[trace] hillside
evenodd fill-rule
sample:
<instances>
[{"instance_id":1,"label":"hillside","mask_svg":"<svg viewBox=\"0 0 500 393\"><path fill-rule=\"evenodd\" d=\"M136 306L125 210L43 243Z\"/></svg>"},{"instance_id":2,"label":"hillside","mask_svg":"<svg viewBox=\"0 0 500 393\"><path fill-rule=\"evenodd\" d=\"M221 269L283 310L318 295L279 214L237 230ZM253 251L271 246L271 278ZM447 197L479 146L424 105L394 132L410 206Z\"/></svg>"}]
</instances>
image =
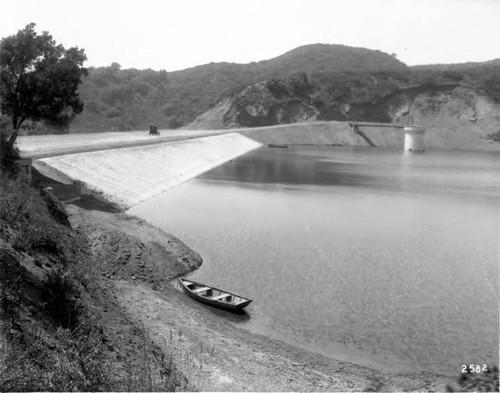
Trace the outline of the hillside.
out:
<instances>
[{"instance_id":1,"label":"hillside","mask_svg":"<svg viewBox=\"0 0 500 393\"><path fill-rule=\"evenodd\" d=\"M305 72L292 75L285 79L275 78L250 85L224 97L208 110L186 126L186 128L230 128L266 126L308 121L329 120L343 121L351 119L381 121L390 121L390 117L378 108L380 99L389 97L409 85L410 79L406 73L370 73L369 72L333 72L314 74L310 78Z\"/></svg>"},{"instance_id":2,"label":"hillside","mask_svg":"<svg viewBox=\"0 0 500 393\"><path fill-rule=\"evenodd\" d=\"M311 74L327 72L356 71L377 71L381 70L404 71L407 67L393 57L382 52L361 48L354 48L338 45L317 44L300 47L275 58L247 64L221 63L212 63L174 72L146 70L141 71L133 69L122 70L116 62L109 67L89 68L89 75L82 84L80 92L85 104L84 112L71 124L71 132L123 131L137 129L145 129L150 124L155 124L162 128L176 128L189 122L216 102L221 97L250 84L277 77L285 77L300 72Z\"/></svg>"},{"instance_id":3,"label":"hillside","mask_svg":"<svg viewBox=\"0 0 500 393\"><path fill-rule=\"evenodd\" d=\"M250 85L224 97L184 128L191 129L214 129L270 126L297 123L327 121L361 121L407 123L429 126L428 141L430 147L444 147L466 149L500 149L500 131L500 66L497 61L480 64L417 67L408 71L372 72L344 72L318 73L311 76L305 73L296 74L284 79L276 78ZM402 143L397 133L391 133L386 128L381 146L396 146ZM345 143L357 143L359 138L348 138Z\"/></svg>"},{"instance_id":4,"label":"hillside","mask_svg":"<svg viewBox=\"0 0 500 393\"><path fill-rule=\"evenodd\" d=\"M246 64L224 63L212 63L174 72L130 69L122 69L117 62L108 67L90 68L89 74L80 87L80 93L85 105L84 111L74 120L69 129L54 129L39 125L32 133L57 133L144 130L151 124L168 129L193 127L198 129L228 127L272 125L300 121L329 120L343 121L351 119L381 121L395 120L394 110L385 107L401 99L408 103L407 97L425 92L431 94L459 86L471 88L494 103L500 102L500 59L482 63L444 64L408 67L394 57L379 51L338 45L316 44L303 46L271 59ZM236 107L247 104L251 106L262 101L262 110L268 114L247 115ZM499 131L488 129L488 133ZM231 113L226 112L232 106Z\"/></svg>"}]
</instances>

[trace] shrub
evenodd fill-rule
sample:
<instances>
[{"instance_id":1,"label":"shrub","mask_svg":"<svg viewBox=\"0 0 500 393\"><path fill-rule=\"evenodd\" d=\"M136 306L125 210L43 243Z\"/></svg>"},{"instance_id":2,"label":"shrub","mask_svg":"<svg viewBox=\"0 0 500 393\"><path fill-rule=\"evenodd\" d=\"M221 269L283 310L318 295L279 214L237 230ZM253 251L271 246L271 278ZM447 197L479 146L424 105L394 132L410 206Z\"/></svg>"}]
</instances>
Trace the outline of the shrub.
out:
<instances>
[{"instance_id":1,"label":"shrub","mask_svg":"<svg viewBox=\"0 0 500 393\"><path fill-rule=\"evenodd\" d=\"M14 175L18 173L18 168L15 164L15 160L20 158L18 149L12 143L8 142L5 136L0 132L0 169L6 172L11 175Z\"/></svg>"},{"instance_id":2,"label":"shrub","mask_svg":"<svg viewBox=\"0 0 500 393\"><path fill-rule=\"evenodd\" d=\"M49 316L50 316L56 321L58 325L64 328L69 329L76 327L79 319L77 300L79 293L78 289L66 272L64 274L61 269L49 273L47 281L44 287L44 296L46 303L46 310Z\"/></svg>"},{"instance_id":3,"label":"shrub","mask_svg":"<svg viewBox=\"0 0 500 393\"><path fill-rule=\"evenodd\" d=\"M285 81L281 79L277 78L273 78L267 82L267 87L269 91L274 97L279 98L280 98L289 94L287 86Z\"/></svg>"},{"instance_id":4,"label":"shrub","mask_svg":"<svg viewBox=\"0 0 500 393\"><path fill-rule=\"evenodd\" d=\"M13 247L19 250L25 251L34 250L42 250L54 254L60 254L62 251L61 246L59 243L60 236L60 231L53 227L45 227L42 220L38 217L35 217L28 222L23 222L20 226L20 230L16 233L12 242Z\"/></svg>"}]
</instances>

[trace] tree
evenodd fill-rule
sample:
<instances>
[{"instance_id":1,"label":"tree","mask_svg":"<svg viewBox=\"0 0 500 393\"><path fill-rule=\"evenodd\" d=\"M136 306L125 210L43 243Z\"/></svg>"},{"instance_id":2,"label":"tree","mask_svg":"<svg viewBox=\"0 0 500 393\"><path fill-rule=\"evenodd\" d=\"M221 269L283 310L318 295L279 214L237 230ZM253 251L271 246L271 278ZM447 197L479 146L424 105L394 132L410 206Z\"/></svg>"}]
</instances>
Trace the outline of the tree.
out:
<instances>
[{"instance_id":1,"label":"tree","mask_svg":"<svg viewBox=\"0 0 500 393\"><path fill-rule=\"evenodd\" d=\"M291 75L288 80L288 84L293 92L295 94L299 96L305 96L312 87L309 82L309 78L305 72L301 72Z\"/></svg>"},{"instance_id":2,"label":"tree","mask_svg":"<svg viewBox=\"0 0 500 393\"><path fill-rule=\"evenodd\" d=\"M31 23L14 35L3 38L0 42L0 82L1 112L10 117L12 128L10 138L4 138L4 142L13 150L20 128L28 121L34 123L42 121L49 125L60 126L68 125L73 118L83 110L83 104L78 94L78 90L82 77L87 76L87 69L82 67L86 57L83 49L73 47L66 50L63 46L56 43L48 32L36 33L34 29L36 24Z\"/></svg>"}]
</instances>

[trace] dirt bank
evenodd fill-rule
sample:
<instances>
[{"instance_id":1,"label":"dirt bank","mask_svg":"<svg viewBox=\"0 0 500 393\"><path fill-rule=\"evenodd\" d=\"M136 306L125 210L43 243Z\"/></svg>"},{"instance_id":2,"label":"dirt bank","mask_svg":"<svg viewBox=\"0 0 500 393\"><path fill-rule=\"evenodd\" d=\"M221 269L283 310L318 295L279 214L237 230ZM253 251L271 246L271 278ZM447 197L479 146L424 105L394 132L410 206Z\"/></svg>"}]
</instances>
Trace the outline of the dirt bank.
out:
<instances>
[{"instance_id":1,"label":"dirt bank","mask_svg":"<svg viewBox=\"0 0 500 393\"><path fill-rule=\"evenodd\" d=\"M368 389L387 391L429 390L444 391L447 383L453 385L453 380L428 373L402 375L385 373L357 365L332 359L265 337L248 333L236 325L246 316L236 316L196 303L177 289L171 280L200 266L202 258L173 236L169 235L137 218L131 217L95 200L89 198L79 202L80 206L67 205L72 226L87 234L88 242L92 253L101 263L103 280L107 282L114 298L132 321L145 328L150 338L167 354L172 354L177 368L201 391L360 391Z\"/></svg>"},{"instance_id":2,"label":"dirt bank","mask_svg":"<svg viewBox=\"0 0 500 393\"><path fill-rule=\"evenodd\" d=\"M76 205L67 205L66 209L70 216L70 222L74 228L82 230L86 233L91 252L101 268L103 277L117 279L125 279L140 283L147 282L159 288L165 286L171 280L176 277L199 267L202 262L201 257L173 236L169 235L139 219L117 211L112 207L99 202L89 196L84 196L83 200L75 202Z\"/></svg>"}]
</instances>

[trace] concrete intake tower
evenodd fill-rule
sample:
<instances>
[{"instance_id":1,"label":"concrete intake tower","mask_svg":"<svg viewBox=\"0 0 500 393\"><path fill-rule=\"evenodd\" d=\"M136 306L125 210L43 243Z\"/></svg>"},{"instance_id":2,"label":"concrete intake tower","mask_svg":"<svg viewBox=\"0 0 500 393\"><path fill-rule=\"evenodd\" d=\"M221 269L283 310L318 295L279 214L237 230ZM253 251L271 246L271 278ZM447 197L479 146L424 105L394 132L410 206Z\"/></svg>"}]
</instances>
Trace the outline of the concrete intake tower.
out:
<instances>
[{"instance_id":1,"label":"concrete intake tower","mask_svg":"<svg viewBox=\"0 0 500 393\"><path fill-rule=\"evenodd\" d=\"M425 151L425 131L426 131L425 127L417 126L407 126L403 129L405 133L404 146L404 151L415 152L421 152Z\"/></svg>"},{"instance_id":2,"label":"concrete intake tower","mask_svg":"<svg viewBox=\"0 0 500 393\"><path fill-rule=\"evenodd\" d=\"M404 151L415 152L421 152L425 151L425 135L426 127L417 125L408 125L397 123L387 123L365 122L350 121L349 124L352 128L353 132L363 137L369 145L374 146L376 145L360 130L360 127L375 127L379 128L383 127L390 128L395 128L403 130L405 134L404 141Z\"/></svg>"}]
</instances>

